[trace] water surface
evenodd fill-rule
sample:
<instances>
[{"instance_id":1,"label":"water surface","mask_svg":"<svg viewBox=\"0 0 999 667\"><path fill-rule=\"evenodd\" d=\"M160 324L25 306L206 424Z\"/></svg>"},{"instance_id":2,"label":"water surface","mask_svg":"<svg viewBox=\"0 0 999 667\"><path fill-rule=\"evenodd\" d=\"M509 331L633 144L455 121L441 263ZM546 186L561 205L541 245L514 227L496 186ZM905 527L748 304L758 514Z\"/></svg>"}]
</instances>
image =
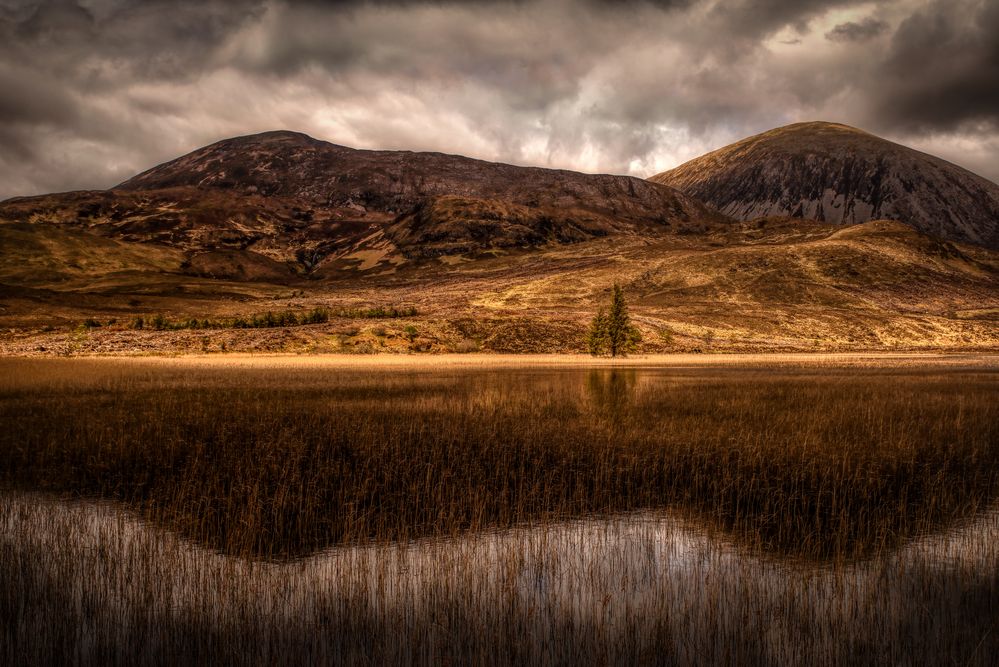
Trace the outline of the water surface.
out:
<instances>
[{"instance_id":1,"label":"water surface","mask_svg":"<svg viewBox=\"0 0 999 667\"><path fill-rule=\"evenodd\" d=\"M0 494L0 661L100 663L259 662L718 664L994 664L999 650L999 515L996 510L999 431L996 370L968 361L927 366L801 365L672 366L619 368L529 367L361 368L332 365L220 367L158 361L148 363L95 361L13 365L0 386L4 489Z\"/></svg>"}]
</instances>

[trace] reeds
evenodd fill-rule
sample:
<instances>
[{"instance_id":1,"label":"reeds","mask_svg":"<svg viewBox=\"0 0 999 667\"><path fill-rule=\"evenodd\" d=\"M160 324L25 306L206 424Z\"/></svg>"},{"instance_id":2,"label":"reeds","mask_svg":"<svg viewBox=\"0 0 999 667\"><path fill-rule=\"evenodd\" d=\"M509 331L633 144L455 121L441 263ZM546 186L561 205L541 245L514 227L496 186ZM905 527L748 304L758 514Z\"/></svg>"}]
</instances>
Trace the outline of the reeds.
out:
<instances>
[{"instance_id":1,"label":"reeds","mask_svg":"<svg viewBox=\"0 0 999 667\"><path fill-rule=\"evenodd\" d=\"M208 371L189 368L152 374L133 364L118 378L95 386L82 377L75 388L56 391L47 382L8 391L0 409L1 473L8 482L26 487L124 501L150 519L229 554L272 558L300 555L335 544L409 539L586 515L666 507L692 512L762 547L819 558L856 556L982 509L993 499L999 468L999 414L992 378L828 373L823 377L731 371L723 377L640 377L635 370L592 370L584 374L470 372L440 377L433 374L343 373L321 369L271 374L265 370Z\"/></svg>"},{"instance_id":2,"label":"reeds","mask_svg":"<svg viewBox=\"0 0 999 667\"><path fill-rule=\"evenodd\" d=\"M218 553L212 563L242 562L231 575L219 574L218 586L239 586L236 571L257 562L289 564L331 547L379 554L388 570L360 579L351 596L324 598L326 604L344 605L323 632L370 634L373 645L353 657L371 659L388 622L406 625L390 658L405 659L405 642L439 642L409 648L420 662L445 657L482 662L577 660L588 655L602 662L669 656L693 663L697 655L682 646L685 624L675 608L631 606L605 581L608 604L629 610L622 616L574 620L551 607L525 611L520 594L504 612L501 586L476 584L491 592L492 625L471 618L481 607L463 600L460 582L450 581L446 593L420 590L416 620L386 620L387 591L411 586L406 570L391 565L393 550L421 539L469 540L514 526L524 536L581 517L617 517L637 511L663 513L704 536L709 562L730 543L761 567L848 573L864 567L887 568L909 544L983 515L999 489L999 406L994 375L984 371L841 369L590 369L450 369L444 372L334 368L219 368L97 361L2 361L8 379L0 385L0 474L11 489L114 501L150 523ZM700 591L718 607L716 623L729 623L748 606L787 619L796 587L775 584L779 602L730 589L726 560L707 573L729 583ZM956 595L990 623L996 618L995 573L970 569L959 576L963 592L933 587L941 574L920 574L907 583L931 598ZM545 571L568 558L563 536L548 543L508 538L503 556L485 558L494 567ZM715 627L732 644L713 661L764 660L772 647L733 628ZM252 623L183 630L171 619L165 632L222 633L214 640L242 642L269 614L257 609ZM22 583L39 577L26 540L7 542L4 560ZM610 558L634 561L633 545L609 528L592 536ZM87 554L68 540L57 554L35 554L77 572ZM45 623L27 618L9 593L3 617L20 623ZM864 654L846 634L828 644L845 655ZM676 536L656 530L641 540L640 553ZM905 633L889 649L874 644L871 657L893 659ZM188 623L206 623L213 613L207 597ZM616 652L600 641L618 642L637 632L628 648ZM860 632L857 618L840 619L842 633ZM475 563L466 563L444 578L470 576ZM59 595L44 582L26 596ZM663 585L653 556L649 586ZM955 637L965 631L949 626L933 636ZM995 547L978 562L999 563ZM431 620L452 634L437 633Z\"/></svg>"}]
</instances>

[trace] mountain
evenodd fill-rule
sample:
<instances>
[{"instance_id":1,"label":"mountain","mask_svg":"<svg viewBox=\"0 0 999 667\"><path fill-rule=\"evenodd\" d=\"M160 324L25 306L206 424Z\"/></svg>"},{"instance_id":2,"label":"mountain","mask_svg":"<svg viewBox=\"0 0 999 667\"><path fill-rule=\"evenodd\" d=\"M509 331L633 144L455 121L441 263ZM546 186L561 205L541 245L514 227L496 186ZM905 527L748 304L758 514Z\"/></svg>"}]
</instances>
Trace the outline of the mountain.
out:
<instances>
[{"instance_id":1,"label":"mountain","mask_svg":"<svg viewBox=\"0 0 999 667\"><path fill-rule=\"evenodd\" d=\"M587 325L615 282L624 288L646 352L790 350L994 349L999 343L999 252L925 233L899 222L875 221L848 227L781 215L739 222L668 186L632 178L513 166L436 153L353 150L287 131L224 140L144 172L112 189L54 194L0 201L0 354L42 354L240 351L328 352L425 351L570 352L584 350ZM234 321L274 322L266 313L303 313L325 307L330 321L260 328L235 327ZM160 325L137 329L140 318Z\"/></svg>"},{"instance_id":2,"label":"mountain","mask_svg":"<svg viewBox=\"0 0 999 667\"><path fill-rule=\"evenodd\" d=\"M621 229L626 225L668 225L711 216L700 203L672 190L631 177L583 174L569 171L515 166L432 152L358 150L321 141L299 133L278 131L224 140L144 172L114 188L127 191L144 191L183 186L192 186L292 198L320 206L403 215L433 197L449 196L475 200L498 200L538 210L567 210L589 213Z\"/></svg>"},{"instance_id":3,"label":"mountain","mask_svg":"<svg viewBox=\"0 0 999 667\"><path fill-rule=\"evenodd\" d=\"M407 262L452 256L471 256L575 242L616 234L662 234L699 232L728 219L669 187L634 178L515 166L437 153L357 150L317 140L300 133L278 131L224 140L148 170L110 190L65 193L13 199L0 204L0 220L74 226L118 241L162 244L191 254L192 269L216 277L254 278L262 273L305 273L320 277L347 270L392 271Z\"/></svg>"},{"instance_id":4,"label":"mountain","mask_svg":"<svg viewBox=\"0 0 999 667\"><path fill-rule=\"evenodd\" d=\"M839 224L854 224L880 219L894 219L941 238L999 248L999 185L943 160L838 123L810 122L790 125L749 137L652 177L650 181L672 186L741 221L766 216L789 216Z\"/></svg>"}]
</instances>

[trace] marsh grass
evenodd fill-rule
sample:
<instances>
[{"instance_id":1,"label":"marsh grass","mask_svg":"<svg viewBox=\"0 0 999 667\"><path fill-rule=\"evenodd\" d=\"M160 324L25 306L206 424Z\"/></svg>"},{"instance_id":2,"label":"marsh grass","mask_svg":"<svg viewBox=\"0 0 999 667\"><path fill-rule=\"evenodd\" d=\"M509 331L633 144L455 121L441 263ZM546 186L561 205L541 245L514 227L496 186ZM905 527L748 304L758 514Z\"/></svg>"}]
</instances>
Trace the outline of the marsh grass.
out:
<instances>
[{"instance_id":1,"label":"marsh grass","mask_svg":"<svg viewBox=\"0 0 999 667\"><path fill-rule=\"evenodd\" d=\"M999 478L999 411L992 377L971 375L925 377L909 372L770 373L739 370L656 374L632 369L573 372L352 373L322 370L157 370L123 365L120 375L88 380L85 364L67 366L60 372L6 389L0 411L1 472L8 483L28 488L121 501L151 520L233 556L290 558L337 544L411 539L588 515L669 507L692 512L759 546L814 558L855 557L983 509L991 501Z\"/></svg>"},{"instance_id":2,"label":"marsh grass","mask_svg":"<svg viewBox=\"0 0 999 667\"><path fill-rule=\"evenodd\" d=\"M339 597L324 629L335 646L367 636L374 643L350 658L372 660L377 656L433 662L443 657L472 662L575 661L587 656L603 663L667 656L686 662L698 662L682 644L686 627L676 609L637 606L607 627L587 627L553 609L526 611L519 600L504 612L502 587L487 587L497 616L483 625L453 579L482 560L481 553L450 574L447 591L414 593L409 621L385 619L383 591L411 585L407 571L390 567L392 546L444 539L463 541L509 529L529 531L584 518L596 522L637 512L666 512L711 539L765 562L792 563L803 571L849 572L867 562L883 565L907 545L980 517L993 503L999 483L999 406L995 374L986 370L856 369L470 369L428 370L169 366L137 362L4 360L0 394L0 474L12 494L45 492L49 497L112 501L143 521L209 551L221 587L239 587L239 567L288 567L330 549L383 549L357 590ZM25 597L57 607L60 585L87 571L71 540L58 550L29 555L33 542L12 540L5 545L4 563L19 570L6 580L3 615L21 628L46 621L27 617ZM757 600L710 583L729 566L721 562L702 584L719 617L696 626L730 643L711 662L766 661L768 640L729 626L747 613L788 619L786 605L802 591L782 585ZM930 602L980 616L969 628L948 625L931 636L960 644L963 657L982 658L967 636L993 627L997 618L995 574L971 569L954 581L932 573L905 582ZM145 619L159 633L201 632L203 641L235 650L268 618L246 594L252 624L228 617L221 629L209 623L211 602L186 620ZM525 538L509 540L503 556L484 559L500 569L536 561L535 569L568 558L560 540L528 550ZM840 638L822 648L885 659L904 649L905 631L889 646L856 647L849 635L863 618L838 614ZM783 650L793 650L795 633L809 633L805 616L784 629ZM275 631L296 647L314 645L274 619ZM385 623L407 628L386 655ZM53 584L34 559L63 562ZM613 560L618 539L612 531L595 537ZM129 571L137 577L160 561L148 555ZM632 643L614 653L606 644L634 634ZM652 531L642 550L670 539ZM622 603L612 586L602 593L614 604ZM536 623L544 625L544 641L536 647ZM994 546L983 561L999 563Z\"/></svg>"}]
</instances>

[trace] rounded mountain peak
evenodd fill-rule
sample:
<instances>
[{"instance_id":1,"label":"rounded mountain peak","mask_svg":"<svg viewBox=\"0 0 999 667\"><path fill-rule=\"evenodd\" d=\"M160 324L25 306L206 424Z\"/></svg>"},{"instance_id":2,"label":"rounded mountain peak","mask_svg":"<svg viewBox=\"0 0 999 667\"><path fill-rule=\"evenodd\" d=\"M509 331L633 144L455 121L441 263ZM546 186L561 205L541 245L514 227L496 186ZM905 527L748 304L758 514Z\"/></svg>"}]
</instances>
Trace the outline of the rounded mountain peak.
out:
<instances>
[{"instance_id":1,"label":"rounded mountain peak","mask_svg":"<svg viewBox=\"0 0 999 667\"><path fill-rule=\"evenodd\" d=\"M737 219L746 220L769 216L791 216L841 224L855 224L883 218L904 221L921 231L952 240L999 248L999 186L945 160L920 152L847 125L817 121L787 125L735 142L649 179L678 189Z\"/></svg>"}]
</instances>

